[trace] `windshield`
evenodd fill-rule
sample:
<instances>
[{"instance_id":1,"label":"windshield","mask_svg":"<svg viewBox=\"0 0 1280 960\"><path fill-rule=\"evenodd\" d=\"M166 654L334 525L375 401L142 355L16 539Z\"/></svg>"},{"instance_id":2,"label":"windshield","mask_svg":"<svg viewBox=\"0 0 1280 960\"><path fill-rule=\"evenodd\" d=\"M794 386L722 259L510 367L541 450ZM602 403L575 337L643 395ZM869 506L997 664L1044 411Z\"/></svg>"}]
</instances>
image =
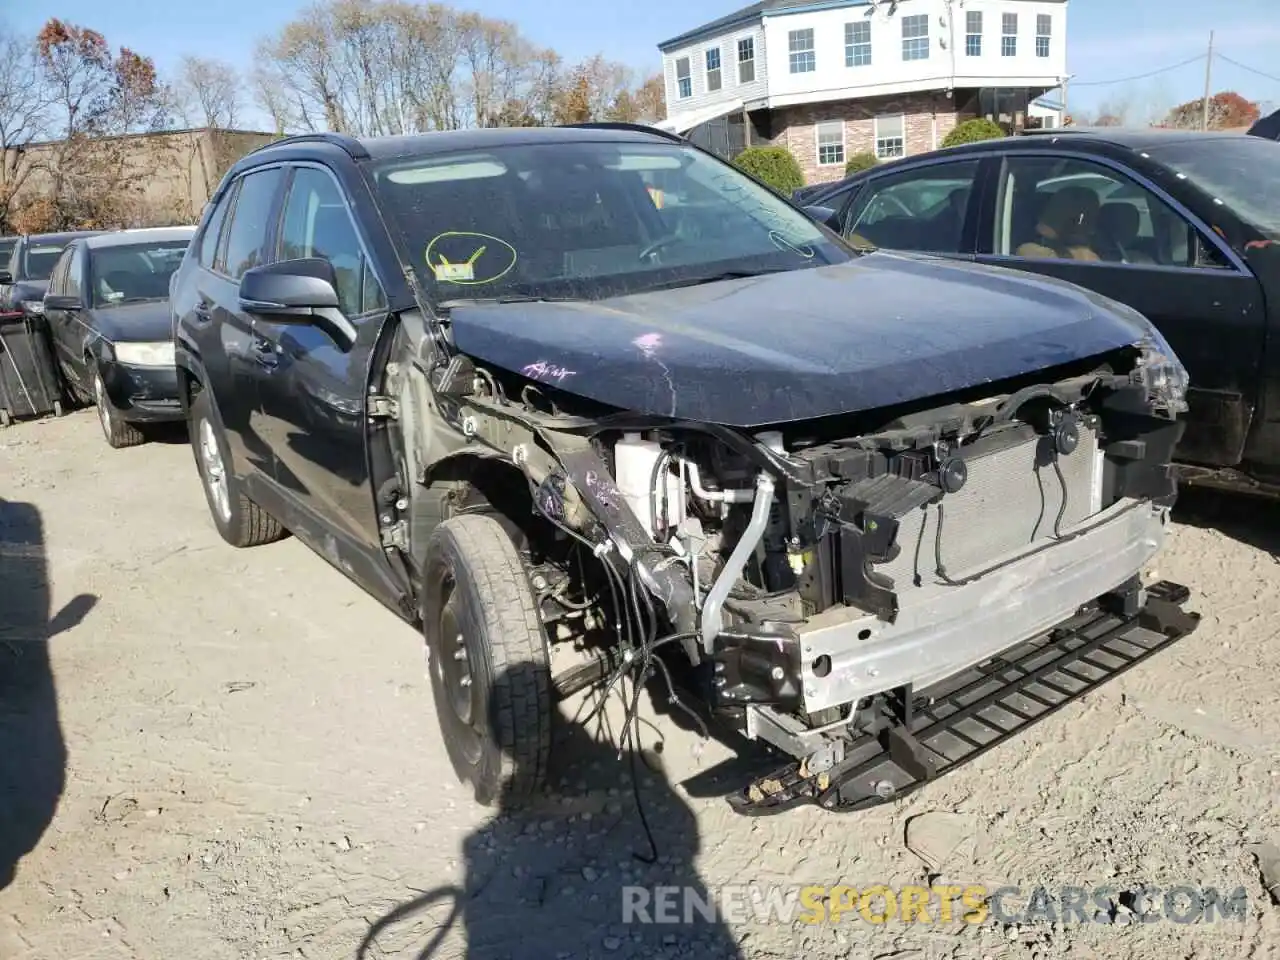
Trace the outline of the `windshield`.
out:
<instances>
[{"instance_id":1,"label":"windshield","mask_svg":"<svg viewBox=\"0 0 1280 960\"><path fill-rule=\"evenodd\" d=\"M185 239L147 244L125 245L90 250L90 277L93 307L104 306L117 303L164 299L168 297L169 279L180 265L188 244Z\"/></svg>"},{"instance_id":2,"label":"windshield","mask_svg":"<svg viewBox=\"0 0 1280 960\"><path fill-rule=\"evenodd\" d=\"M1147 149L1147 154L1224 204L1239 217L1274 239L1280 239L1280 143L1246 135L1230 138L1208 138L1196 141L1187 141Z\"/></svg>"},{"instance_id":3,"label":"windshield","mask_svg":"<svg viewBox=\"0 0 1280 960\"><path fill-rule=\"evenodd\" d=\"M66 243L33 243L26 247L21 278L29 280L48 280L65 244Z\"/></svg>"},{"instance_id":4,"label":"windshield","mask_svg":"<svg viewBox=\"0 0 1280 960\"><path fill-rule=\"evenodd\" d=\"M743 275L797 269L845 261L856 254L832 240L803 213L731 167L687 146L653 143L577 142L499 146L481 151L387 162L373 168L373 181L383 212L430 297L436 301L517 297L595 299Z\"/></svg>"}]
</instances>

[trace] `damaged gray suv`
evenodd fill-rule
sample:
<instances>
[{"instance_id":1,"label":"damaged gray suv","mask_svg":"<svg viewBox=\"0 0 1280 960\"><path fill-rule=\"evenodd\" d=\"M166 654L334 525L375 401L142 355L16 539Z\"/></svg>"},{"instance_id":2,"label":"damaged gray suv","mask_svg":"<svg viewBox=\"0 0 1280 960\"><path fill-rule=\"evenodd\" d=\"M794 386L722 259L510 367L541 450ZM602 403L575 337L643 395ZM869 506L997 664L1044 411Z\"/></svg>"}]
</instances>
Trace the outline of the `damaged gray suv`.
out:
<instances>
[{"instance_id":1,"label":"damaged gray suv","mask_svg":"<svg viewBox=\"0 0 1280 960\"><path fill-rule=\"evenodd\" d=\"M1158 332L1132 310L1063 282L945 259L855 250L775 193L707 152L648 128L593 124L581 127L463 131L361 141L331 133L283 139L240 159L219 187L171 288L178 364L194 452L214 523L227 542L244 547L293 533L424 633L438 719L455 769L483 804L520 805L543 785L556 700L628 677L778 753L778 766L729 798L742 814L777 812L801 802L850 810L896 797L995 745L1194 629L1185 588L1142 576L1162 542L1176 488L1169 467L1187 387L1185 372Z\"/></svg>"}]
</instances>

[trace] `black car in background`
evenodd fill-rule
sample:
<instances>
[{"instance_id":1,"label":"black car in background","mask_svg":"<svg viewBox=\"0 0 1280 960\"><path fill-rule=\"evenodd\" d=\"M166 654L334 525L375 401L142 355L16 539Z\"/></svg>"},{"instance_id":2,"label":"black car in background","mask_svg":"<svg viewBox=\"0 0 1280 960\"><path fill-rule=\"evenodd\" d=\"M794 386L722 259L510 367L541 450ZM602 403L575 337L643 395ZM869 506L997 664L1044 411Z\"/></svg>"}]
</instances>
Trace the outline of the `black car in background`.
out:
<instances>
[{"instance_id":1,"label":"black car in background","mask_svg":"<svg viewBox=\"0 0 1280 960\"><path fill-rule=\"evenodd\" d=\"M1191 380L1186 428L1178 453L1181 475L1190 482L1280 494L1280 192L1280 142L1239 134L1178 131L1067 128L945 149L884 164L809 194L804 202L810 213L857 245L920 252L1028 271L1074 283L1129 305L1156 324L1186 366Z\"/></svg>"},{"instance_id":2,"label":"black car in background","mask_svg":"<svg viewBox=\"0 0 1280 960\"><path fill-rule=\"evenodd\" d=\"M183 419L178 397L168 296L169 280L182 260L195 227L181 226L120 231L75 239L67 244L54 266L43 306L57 364L70 391L80 402L96 404L104 435L109 445L116 448L137 445L145 440L141 424Z\"/></svg>"},{"instance_id":3,"label":"black car in background","mask_svg":"<svg viewBox=\"0 0 1280 960\"><path fill-rule=\"evenodd\" d=\"M43 298L53 267L67 243L74 239L96 235L99 231L74 231L68 232L24 235L17 238L10 252L7 264L0 260L0 312L39 315L43 313Z\"/></svg>"}]
</instances>

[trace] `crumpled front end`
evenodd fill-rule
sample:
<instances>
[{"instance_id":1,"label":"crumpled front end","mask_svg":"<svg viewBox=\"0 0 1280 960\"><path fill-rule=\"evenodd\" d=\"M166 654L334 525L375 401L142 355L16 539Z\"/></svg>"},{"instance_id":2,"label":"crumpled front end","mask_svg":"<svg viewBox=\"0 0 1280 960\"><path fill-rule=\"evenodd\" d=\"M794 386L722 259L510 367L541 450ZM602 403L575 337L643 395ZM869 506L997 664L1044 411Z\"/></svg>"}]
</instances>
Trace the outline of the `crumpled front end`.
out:
<instances>
[{"instance_id":1,"label":"crumpled front end","mask_svg":"<svg viewBox=\"0 0 1280 960\"><path fill-rule=\"evenodd\" d=\"M555 597L583 596L564 616L578 616L597 597L610 651L606 678L632 666L663 677L676 697L665 654L684 649L688 684L720 719L794 757L793 768L754 787L744 808L783 808L792 800L831 797L868 762L869 743L899 764L874 796L884 800L952 763L913 737L921 706L977 670L976 689L1041 682L995 668L1024 646L1062 643L1079 653L1095 686L1138 657L1129 648L1151 651L1194 628L1194 619L1177 613L1180 587L1145 584L1141 571L1160 547L1176 491L1171 464L1186 379L1174 358L1145 341L1097 357L913 404L755 431L651 416L593 412L567 395L475 373L463 359L435 387L456 402L463 434L511 451L511 460L526 474L534 509L582 552L577 568L598 565L606 574L583 589L548 586ZM1039 706L1008 707L1010 716L1037 717L1066 701L1042 694ZM1095 636L1087 626L1062 631L1088 613L1119 619ZM984 750L1011 732L956 735ZM1155 623L1147 612L1152 587L1170 611ZM1078 695L1064 680L1062 697Z\"/></svg>"}]
</instances>

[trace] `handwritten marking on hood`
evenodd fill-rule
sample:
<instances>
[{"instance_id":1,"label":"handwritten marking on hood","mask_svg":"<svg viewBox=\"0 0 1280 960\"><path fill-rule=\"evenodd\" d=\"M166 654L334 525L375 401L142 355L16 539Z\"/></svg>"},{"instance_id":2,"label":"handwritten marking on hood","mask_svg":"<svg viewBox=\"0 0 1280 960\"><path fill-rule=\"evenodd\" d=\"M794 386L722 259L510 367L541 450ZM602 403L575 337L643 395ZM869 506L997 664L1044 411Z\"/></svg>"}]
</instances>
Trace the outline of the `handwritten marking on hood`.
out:
<instances>
[{"instance_id":1,"label":"handwritten marking on hood","mask_svg":"<svg viewBox=\"0 0 1280 960\"><path fill-rule=\"evenodd\" d=\"M526 376L561 383L568 377L573 375L577 372L545 360L541 360L523 367L521 372Z\"/></svg>"},{"instance_id":2,"label":"handwritten marking on hood","mask_svg":"<svg viewBox=\"0 0 1280 960\"><path fill-rule=\"evenodd\" d=\"M657 349L662 346L662 338L660 333L649 333L638 337L632 341L632 345L638 348L648 358L652 358Z\"/></svg>"}]
</instances>

